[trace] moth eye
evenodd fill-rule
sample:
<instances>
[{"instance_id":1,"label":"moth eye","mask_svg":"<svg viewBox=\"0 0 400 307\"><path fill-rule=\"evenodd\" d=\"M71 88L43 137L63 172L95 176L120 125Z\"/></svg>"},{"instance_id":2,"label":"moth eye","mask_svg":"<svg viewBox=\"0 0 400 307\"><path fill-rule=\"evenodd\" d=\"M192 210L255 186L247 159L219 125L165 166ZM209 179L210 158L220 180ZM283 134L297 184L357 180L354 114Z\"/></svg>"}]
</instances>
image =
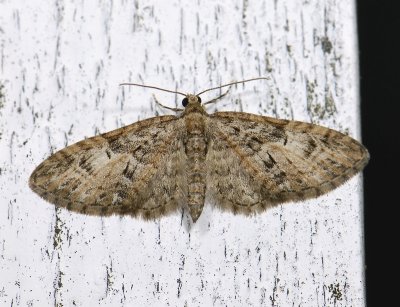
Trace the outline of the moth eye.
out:
<instances>
[{"instance_id":1,"label":"moth eye","mask_svg":"<svg viewBox=\"0 0 400 307\"><path fill-rule=\"evenodd\" d=\"M197 96L198 102L201 104L202 101L200 96Z\"/></svg>"},{"instance_id":2,"label":"moth eye","mask_svg":"<svg viewBox=\"0 0 400 307\"><path fill-rule=\"evenodd\" d=\"M187 97L185 97L182 101L182 104L185 108L188 104L188 102L189 102Z\"/></svg>"}]
</instances>

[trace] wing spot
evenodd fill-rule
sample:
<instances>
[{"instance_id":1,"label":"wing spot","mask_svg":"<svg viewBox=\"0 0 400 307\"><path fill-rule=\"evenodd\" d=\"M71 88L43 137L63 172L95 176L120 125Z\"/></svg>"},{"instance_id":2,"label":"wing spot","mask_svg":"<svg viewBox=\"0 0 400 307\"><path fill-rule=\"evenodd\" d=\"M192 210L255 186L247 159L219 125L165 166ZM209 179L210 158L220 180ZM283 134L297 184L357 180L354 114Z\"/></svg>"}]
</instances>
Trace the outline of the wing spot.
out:
<instances>
[{"instance_id":1,"label":"wing spot","mask_svg":"<svg viewBox=\"0 0 400 307\"><path fill-rule=\"evenodd\" d=\"M271 153L267 152L269 159L270 160L263 160L264 166L269 170L275 166L276 164L276 162L270 154Z\"/></svg>"}]
</instances>

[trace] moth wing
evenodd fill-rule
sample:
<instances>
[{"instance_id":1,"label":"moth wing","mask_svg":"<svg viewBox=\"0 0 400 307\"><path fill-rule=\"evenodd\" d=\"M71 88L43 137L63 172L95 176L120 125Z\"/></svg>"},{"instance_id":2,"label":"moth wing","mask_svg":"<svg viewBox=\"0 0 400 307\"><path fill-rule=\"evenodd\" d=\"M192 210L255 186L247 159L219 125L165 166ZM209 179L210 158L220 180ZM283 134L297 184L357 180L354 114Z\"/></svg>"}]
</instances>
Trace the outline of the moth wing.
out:
<instances>
[{"instance_id":1,"label":"moth wing","mask_svg":"<svg viewBox=\"0 0 400 307\"><path fill-rule=\"evenodd\" d=\"M116 214L136 216L141 216L147 219L156 218L178 209L180 205L186 202L186 183L183 179L185 159L180 133L184 132L181 119L174 116L160 116L141 121L113 131L78 142L55 153L37 167L32 174L29 181L31 189L51 203L69 210L91 215L109 215Z\"/></svg>"},{"instance_id":2,"label":"moth wing","mask_svg":"<svg viewBox=\"0 0 400 307\"><path fill-rule=\"evenodd\" d=\"M208 198L212 199L220 208L235 212L248 214L261 211L281 203L292 201L298 201L316 197L334 189L361 170L368 163L369 155L365 147L355 140L339 132L320 126L302 122L284 120L244 113L234 112L218 112L211 115L208 126L208 131L210 142L207 158L208 171L207 176Z\"/></svg>"}]
</instances>

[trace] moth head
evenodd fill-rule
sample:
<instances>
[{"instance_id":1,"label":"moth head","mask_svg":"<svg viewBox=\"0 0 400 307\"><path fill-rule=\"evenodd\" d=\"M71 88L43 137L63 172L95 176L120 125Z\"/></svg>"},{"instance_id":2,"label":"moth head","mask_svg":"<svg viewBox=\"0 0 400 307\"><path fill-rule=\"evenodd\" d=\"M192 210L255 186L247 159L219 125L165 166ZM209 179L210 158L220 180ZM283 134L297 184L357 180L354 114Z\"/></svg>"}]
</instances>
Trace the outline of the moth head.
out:
<instances>
[{"instance_id":1,"label":"moth head","mask_svg":"<svg viewBox=\"0 0 400 307\"><path fill-rule=\"evenodd\" d=\"M189 104L198 105L202 104L201 103L201 99L200 96L196 95L188 94L182 101L182 106L186 108Z\"/></svg>"},{"instance_id":2,"label":"moth head","mask_svg":"<svg viewBox=\"0 0 400 307\"><path fill-rule=\"evenodd\" d=\"M183 114L187 114L193 112L197 113L201 113L205 114L206 112L204 106L203 108L201 97L200 99L199 95L188 94L184 97L182 101L182 106L184 107L182 115Z\"/></svg>"}]
</instances>

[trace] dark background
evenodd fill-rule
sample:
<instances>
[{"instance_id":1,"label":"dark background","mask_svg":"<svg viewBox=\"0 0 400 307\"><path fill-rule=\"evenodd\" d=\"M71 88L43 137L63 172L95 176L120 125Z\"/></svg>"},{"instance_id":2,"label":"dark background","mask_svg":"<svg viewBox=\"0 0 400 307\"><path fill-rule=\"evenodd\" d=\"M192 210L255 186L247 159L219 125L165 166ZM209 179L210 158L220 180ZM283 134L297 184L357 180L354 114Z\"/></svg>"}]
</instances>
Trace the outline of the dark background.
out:
<instances>
[{"instance_id":1,"label":"dark background","mask_svg":"<svg viewBox=\"0 0 400 307\"><path fill-rule=\"evenodd\" d=\"M361 95L362 133L362 141L370 152L371 159L364 172L365 232L366 264L366 293L368 306L400 306L399 293L399 277L397 273L400 262L397 249L400 242L399 233L397 229L400 225L398 210L400 203L399 197L394 197L396 192L400 190L400 182L398 170L400 155L399 145L400 121L399 107L400 103L399 62L400 52L398 47L400 39L400 2L396 1L358 0L357 4L359 41Z\"/></svg>"}]
</instances>

